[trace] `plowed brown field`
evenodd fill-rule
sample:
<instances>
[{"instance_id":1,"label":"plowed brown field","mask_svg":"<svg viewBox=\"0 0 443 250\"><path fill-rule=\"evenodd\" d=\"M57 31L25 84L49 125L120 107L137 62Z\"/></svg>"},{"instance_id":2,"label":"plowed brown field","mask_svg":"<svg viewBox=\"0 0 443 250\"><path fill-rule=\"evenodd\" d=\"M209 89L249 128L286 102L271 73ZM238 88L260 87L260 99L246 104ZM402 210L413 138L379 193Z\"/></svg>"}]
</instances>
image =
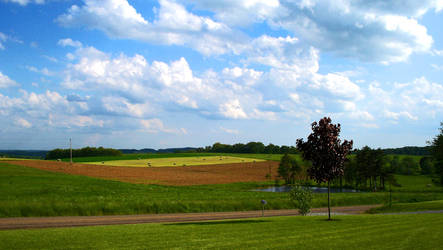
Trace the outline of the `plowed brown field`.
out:
<instances>
[{"instance_id":1,"label":"plowed brown field","mask_svg":"<svg viewBox=\"0 0 443 250\"><path fill-rule=\"evenodd\" d=\"M266 175L271 171L273 177L277 175L278 162L268 161L264 162L246 163L225 164L198 166L176 167L148 167L144 168L136 167L128 167L97 165L93 165L74 163L73 164L61 162L37 160L18 160L14 161L4 161L10 164L36 168L49 171L77 175L81 175L100 178L134 183L153 184L178 185L222 184L227 183L262 181L266 181Z\"/></svg>"}]
</instances>

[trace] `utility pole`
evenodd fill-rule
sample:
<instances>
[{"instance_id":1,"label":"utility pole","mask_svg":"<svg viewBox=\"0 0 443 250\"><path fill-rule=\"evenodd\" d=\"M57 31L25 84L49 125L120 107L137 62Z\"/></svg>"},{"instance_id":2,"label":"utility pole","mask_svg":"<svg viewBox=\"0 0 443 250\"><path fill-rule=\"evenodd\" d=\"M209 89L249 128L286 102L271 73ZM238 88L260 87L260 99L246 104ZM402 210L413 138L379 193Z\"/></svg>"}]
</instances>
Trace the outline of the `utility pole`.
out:
<instances>
[{"instance_id":1,"label":"utility pole","mask_svg":"<svg viewBox=\"0 0 443 250\"><path fill-rule=\"evenodd\" d=\"M71 138L69 139L70 145L70 164L72 164L72 143Z\"/></svg>"}]
</instances>

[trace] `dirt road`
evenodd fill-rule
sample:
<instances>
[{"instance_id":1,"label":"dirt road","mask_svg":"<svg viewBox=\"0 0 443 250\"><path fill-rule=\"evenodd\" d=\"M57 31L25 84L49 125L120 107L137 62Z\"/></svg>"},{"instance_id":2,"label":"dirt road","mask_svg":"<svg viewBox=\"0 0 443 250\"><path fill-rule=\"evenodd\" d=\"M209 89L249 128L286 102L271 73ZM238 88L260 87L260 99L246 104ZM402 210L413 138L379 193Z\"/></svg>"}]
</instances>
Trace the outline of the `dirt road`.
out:
<instances>
[{"instance_id":1,"label":"dirt road","mask_svg":"<svg viewBox=\"0 0 443 250\"><path fill-rule=\"evenodd\" d=\"M187 213L165 214L128 215L102 216L81 216L59 217L32 217L10 218L0 218L0 230L17 229L49 228L62 227L86 226L107 225L129 224L150 223L165 223L217 220L250 218L262 217L262 211L241 211L239 212L224 212L202 213ZM367 205L363 206L333 207L331 211L335 214L360 214L379 205ZM299 214L297 210L264 210L264 217L281 216L291 216ZM311 210L313 214L323 213L327 213L327 208L316 208Z\"/></svg>"}]
</instances>

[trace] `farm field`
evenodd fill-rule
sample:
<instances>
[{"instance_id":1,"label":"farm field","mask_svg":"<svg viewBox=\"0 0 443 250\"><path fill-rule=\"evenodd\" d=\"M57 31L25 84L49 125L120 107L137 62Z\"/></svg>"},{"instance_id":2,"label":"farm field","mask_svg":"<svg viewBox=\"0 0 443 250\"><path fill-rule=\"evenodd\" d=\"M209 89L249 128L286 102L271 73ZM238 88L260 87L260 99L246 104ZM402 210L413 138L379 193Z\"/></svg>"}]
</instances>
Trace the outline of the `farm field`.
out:
<instances>
[{"instance_id":1,"label":"farm field","mask_svg":"<svg viewBox=\"0 0 443 250\"><path fill-rule=\"evenodd\" d=\"M81 164L77 163L71 164L62 162L34 160L35 161L11 161L8 163L24 166L55 172L94 177L112 180L117 180L126 182L148 184L179 185L187 185L220 184L242 182L261 182L268 181L265 175L269 174L275 177L277 174L278 162L268 161L262 161L212 165L177 167L134 167L108 166L100 164Z\"/></svg>"},{"instance_id":2,"label":"farm field","mask_svg":"<svg viewBox=\"0 0 443 250\"><path fill-rule=\"evenodd\" d=\"M268 162L257 162L255 167L242 167L225 165L208 167L200 166L176 168L133 168L75 164L71 166L67 163L48 161L11 161L11 163L0 162L0 217L45 216L130 214L157 213L202 212L233 211L261 210L260 200L265 199L268 203L265 209L289 209L293 208L286 193L257 192L252 190L272 185L274 181L267 181L264 176L269 170ZM393 191L393 203L400 203L443 200L443 191L441 187L432 185L431 178L426 176L400 176L399 181L402 186ZM233 178L245 178L235 183L195 185L178 185L142 184L126 183L137 180L139 171L151 171L146 173L155 174L155 170L162 175L173 170L182 170L183 178L179 184L188 181L187 177L197 180L196 176L202 177L202 181L208 179L203 176L217 176L217 172L206 172L216 170L225 175L230 172ZM388 201L389 194L385 192L364 192L360 193L333 193L331 202L333 206L343 206L373 204L382 204ZM313 207L323 207L327 206L326 194L314 194ZM94 174L102 174L99 179L83 176L81 171L88 171L95 168L99 170ZM36 163L41 168L49 171L27 167L26 165ZM246 181L255 175L259 180ZM109 180L117 178L122 181ZM276 171L276 164L272 169Z\"/></svg>"},{"instance_id":3,"label":"farm field","mask_svg":"<svg viewBox=\"0 0 443 250\"><path fill-rule=\"evenodd\" d=\"M15 158L4 157L0 157L0 161L7 161L22 160L31 160L29 159Z\"/></svg>"},{"instance_id":4,"label":"farm field","mask_svg":"<svg viewBox=\"0 0 443 250\"><path fill-rule=\"evenodd\" d=\"M85 162L85 164L92 164L112 166L140 167L170 167L189 166L208 165L221 164L242 163L246 163L261 162L266 161L261 159L247 158L241 157L225 156L219 155L221 156L205 156L183 157L157 158L147 159L125 160L119 160L96 162Z\"/></svg>"},{"instance_id":5,"label":"farm field","mask_svg":"<svg viewBox=\"0 0 443 250\"><path fill-rule=\"evenodd\" d=\"M16 230L0 231L0 249L7 249L111 249L162 249L181 248L188 249L211 248L243 249L247 248L262 249L268 248L287 249L439 249L443 243L442 232L443 214L419 214L415 215L359 215L335 216L333 221L327 221L321 216L310 216L304 217L298 216L199 222L124 225L114 226L104 226L27 230Z\"/></svg>"},{"instance_id":6,"label":"farm field","mask_svg":"<svg viewBox=\"0 0 443 250\"><path fill-rule=\"evenodd\" d=\"M229 153L147 153L145 154L124 154L120 156L105 156L83 157L79 157L73 158L73 162L85 163L86 162L100 162L104 161L127 160L150 159L172 158L179 157L200 157L223 156L227 156L243 158L249 158L265 160L270 161L279 161L284 154L251 154ZM295 154L290 156L294 156L297 160L302 160L299 154ZM61 160L68 163L70 160L69 158L65 158Z\"/></svg>"}]
</instances>

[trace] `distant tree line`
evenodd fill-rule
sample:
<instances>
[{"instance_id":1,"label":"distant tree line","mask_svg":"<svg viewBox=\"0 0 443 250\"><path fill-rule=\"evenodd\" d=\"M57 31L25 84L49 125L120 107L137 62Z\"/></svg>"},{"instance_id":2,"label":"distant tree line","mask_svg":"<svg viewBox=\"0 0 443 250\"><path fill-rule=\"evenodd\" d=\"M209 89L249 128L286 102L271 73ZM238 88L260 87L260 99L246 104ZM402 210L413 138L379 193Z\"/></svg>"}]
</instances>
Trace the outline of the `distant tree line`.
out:
<instances>
[{"instance_id":1,"label":"distant tree line","mask_svg":"<svg viewBox=\"0 0 443 250\"><path fill-rule=\"evenodd\" d=\"M97 147L99 148L93 147L83 147L85 148L77 149L73 149L72 152L72 156L75 157L81 157L102 156L118 156L122 155L121 151L115 149L109 148ZM45 159L49 160L52 159L56 159L69 158L70 156L70 149L56 149L49 151L46 155Z\"/></svg>"},{"instance_id":2,"label":"distant tree line","mask_svg":"<svg viewBox=\"0 0 443 250\"><path fill-rule=\"evenodd\" d=\"M48 151L42 150L0 150L0 157L4 157L23 158L28 158L33 159L31 158L39 159L43 159Z\"/></svg>"},{"instance_id":3,"label":"distant tree line","mask_svg":"<svg viewBox=\"0 0 443 250\"><path fill-rule=\"evenodd\" d=\"M407 147L397 148L391 148L383 149L384 153L387 154L409 155L430 155L431 153L431 146L420 147L414 146L405 146Z\"/></svg>"},{"instance_id":4,"label":"distant tree line","mask_svg":"<svg viewBox=\"0 0 443 250\"><path fill-rule=\"evenodd\" d=\"M233 145L216 142L211 146L207 146L204 148L197 148L196 151L199 152L203 152L226 153L248 153L257 154L261 153L266 154L293 154L297 153L297 149L293 146L280 146L272 144L268 144L266 147L262 142L250 142L246 144L241 143L233 144Z\"/></svg>"},{"instance_id":5,"label":"distant tree line","mask_svg":"<svg viewBox=\"0 0 443 250\"><path fill-rule=\"evenodd\" d=\"M346 184L356 188L367 188L372 190L385 189L386 180L393 180L393 174L413 175L424 174L426 175L437 174L437 170L434 165L434 161L432 157L426 156L422 157L419 161L409 156L399 157L398 155L388 156L383 149L372 149L366 146L361 149L355 151L353 157L349 157L346 162L344 176Z\"/></svg>"}]
</instances>

